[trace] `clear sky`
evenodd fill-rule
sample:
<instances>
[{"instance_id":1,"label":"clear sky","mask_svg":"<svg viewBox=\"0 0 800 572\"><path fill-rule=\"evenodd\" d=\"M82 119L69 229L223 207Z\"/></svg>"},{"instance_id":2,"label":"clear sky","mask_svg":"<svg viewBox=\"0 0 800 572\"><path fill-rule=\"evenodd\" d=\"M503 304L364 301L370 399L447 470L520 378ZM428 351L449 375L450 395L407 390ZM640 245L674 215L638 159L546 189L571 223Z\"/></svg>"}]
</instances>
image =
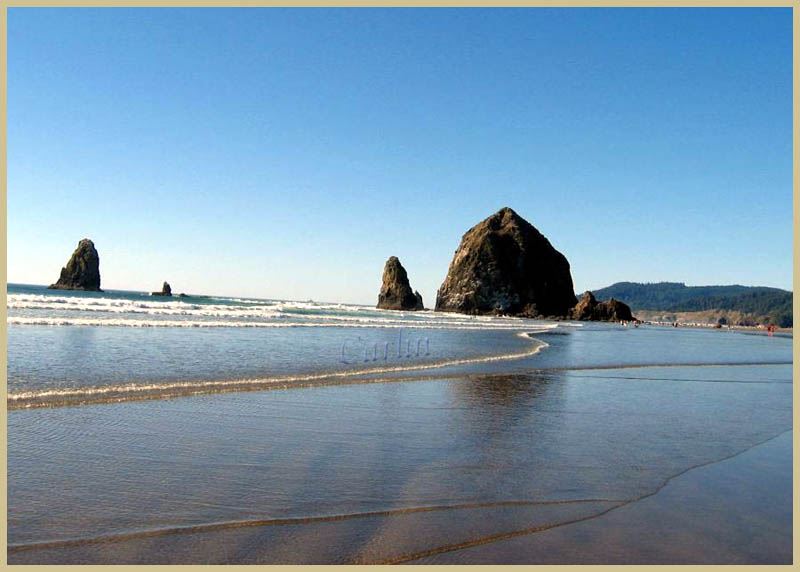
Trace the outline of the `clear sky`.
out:
<instances>
[{"instance_id":1,"label":"clear sky","mask_svg":"<svg viewBox=\"0 0 800 572\"><path fill-rule=\"evenodd\" d=\"M157 290L165 279L179 292L376 304L385 259L396 254L430 307L464 231L503 206L510 206L540 230L570 261L576 293L622 281L681 281L691 285L736 283L792 288L792 9L54 9L8 8L8 281L52 284L80 239L89 236L98 247L103 288Z\"/></svg>"}]
</instances>

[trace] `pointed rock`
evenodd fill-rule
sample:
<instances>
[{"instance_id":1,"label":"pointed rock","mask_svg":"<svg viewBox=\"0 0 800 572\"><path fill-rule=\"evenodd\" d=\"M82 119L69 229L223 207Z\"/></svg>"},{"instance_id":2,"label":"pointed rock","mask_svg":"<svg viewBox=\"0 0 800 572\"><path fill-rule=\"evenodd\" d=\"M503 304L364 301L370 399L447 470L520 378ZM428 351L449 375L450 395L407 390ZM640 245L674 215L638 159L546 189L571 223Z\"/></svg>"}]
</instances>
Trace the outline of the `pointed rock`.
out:
<instances>
[{"instance_id":1,"label":"pointed rock","mask_svg":"<svg viewBox=\"0 0 800 572\"><path fill-rule=\"evenodd\" d=\"M49 289L75 290L100 291L99 256L92 241L86 237L80 241L67 264L61 271L60 277L56 283L49 286Z\"/></svg>"},{"instance_id":2,"label":"pointed rock","mask_svg":"<svg viewBox=\"0 0 800 572\"><path fill-rule=\"evenodd\" d=\"M412 290L405 270L397 257L391 256L387 261L384 268L380 293L377 308L396 310L423 310L422 296L417 292Z\"/></svg>"},{"instance_id":3,"label":"pointed rock","mask_svg":"<svg viewBox=\"0 0 800 572\"><path fill-rule=\"evenodd\" d=\"M436 310L478 314L498 314L534 317L567 315L576 302L568 261L539 231L510 208L505 207L473 227L465 233L451 263L446 277L437 294Z\"/></svg>"},{"instance_id":4,"label":"pointed rock","mask_svg":"<svg viewBox=\"0 0 800 572\"><path fill-rule=\"evenodd\" d=\"M163 284L162 289L160 292L152 292L151 295L156 296L172 296L171 289L169 283L165 281Z\"/></svg>"},{"instance_id":5,"label":"pointed rock","mask_svg":"<svg viewBox=\"0 0 800 572\"><path fill-rule=\"evenodd\" d=\"M583 294L583 295L579 302L572 309L570 317L576 320L593 320L594 311L597 305L597 301L592 292L588 291Z\"/></svg>"}]
</instances>

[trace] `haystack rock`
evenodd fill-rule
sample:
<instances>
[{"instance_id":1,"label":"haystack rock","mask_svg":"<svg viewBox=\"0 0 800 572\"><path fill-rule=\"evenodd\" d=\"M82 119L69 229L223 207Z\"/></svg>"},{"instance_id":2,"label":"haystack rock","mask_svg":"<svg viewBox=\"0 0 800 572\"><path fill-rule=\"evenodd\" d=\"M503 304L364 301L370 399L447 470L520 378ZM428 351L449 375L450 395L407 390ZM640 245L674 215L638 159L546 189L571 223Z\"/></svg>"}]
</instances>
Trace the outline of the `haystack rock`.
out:
<instances>
[{"instance_id":1,"label":"haystack rock","mask_svg":"<svg viewBox=\"0 0 800 572\"><path fill-rule=\"evenodd\" d=\"M565 317L576 303L569 263L538 230L511 209L506 207L469 229L464 235L451 263L446 277L437 293L436 310L476 314L515 315L528 317Z\"/></svg>"},{"instance_id":2,"label":"haystack rock","mask_svg":"<svg viewBox=\"0 0 800 572\"><path fill-rule=\"evenodd\" d=\"M631 321L635 320L628 305L613 298L607 301L598 302L592 293L587 291L572 310L571 317L576 320L595 321Z\"/></svg>"},{"instance_id":3,"label":"haystack rock","mask_svg":"<svg viewBox=\"0 0 800 572\"><path fill-rule=\"evenodd\" d=\"M420 310L424 309L421 295L417 292L412 290L405 270L397 257L391 256L387 261L384 268L380 293L377 308L395 310Z\"/></svg>"},{"instance_id":4,"label":"haystack rock","mask_svg":"<svg viewBox=\"0 0 800 572\"><path fill-rule=\"evenodd\" d=\"M72 290L102 291L100 287L99 256L92 241L86 237L80 241L67 264L61 271L60 277L56 283L47 287L51 289Z\"/></svg>"},{"instance_id":5,"label":"haystack rock","mask_svg":"<svg viewBox=\"0 0 800 572\"><path fill-rule=\"evenodd\" d=\"M156 296L172 296L171 289L170 285L166 281L163 283L162 290L159 292L152 292L151 295Z\"/></svg>"}]
</instances>

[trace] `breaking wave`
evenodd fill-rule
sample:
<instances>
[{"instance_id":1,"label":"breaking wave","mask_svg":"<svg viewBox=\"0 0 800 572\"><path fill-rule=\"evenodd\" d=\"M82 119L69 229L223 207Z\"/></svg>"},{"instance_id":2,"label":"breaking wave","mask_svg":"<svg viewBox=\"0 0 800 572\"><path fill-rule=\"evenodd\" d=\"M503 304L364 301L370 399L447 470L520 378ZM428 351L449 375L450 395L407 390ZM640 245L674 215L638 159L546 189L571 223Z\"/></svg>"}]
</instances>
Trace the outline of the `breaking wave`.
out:
<instances>
[{"instance_id":1,"label":"breaking wave","mask_svg":"<svg viewBox=\"0 0 800 572\"><path fill-rule=\"evenodd\" d=\"M261 300L233 298L209 298L186 300L158 300L143 296L123 298L27 294L8 294L8 325L84 326L209 328L214 327L311 327L338 326L382 328L461 329L523 330L531 326L540 327L540 322L512 317L478 316L427 311L409 312L382 310L366 306L312 302Z\"/></svg>"},{"instance_id":2,"label":"breaking wave","mask_svg":"<svg viewBox=\"0 0 800 572\"><path fill-rule=\"evenodd\" d=\"M104 326L145 328L152 327L212 328L220 327L255 328L318 327L379 328L403 328L459 330L520 330L523 326L516 324L459 322L455 321L420 321L367 319L356 321L343 320L341 322L334 318L324 321L254 321L186 320L103 318L74 318L22 316L11 316L7 318L8 325L86 326ZM555 328L557 324L541 326L543 330Z\"/></svg>"}]
</instances>

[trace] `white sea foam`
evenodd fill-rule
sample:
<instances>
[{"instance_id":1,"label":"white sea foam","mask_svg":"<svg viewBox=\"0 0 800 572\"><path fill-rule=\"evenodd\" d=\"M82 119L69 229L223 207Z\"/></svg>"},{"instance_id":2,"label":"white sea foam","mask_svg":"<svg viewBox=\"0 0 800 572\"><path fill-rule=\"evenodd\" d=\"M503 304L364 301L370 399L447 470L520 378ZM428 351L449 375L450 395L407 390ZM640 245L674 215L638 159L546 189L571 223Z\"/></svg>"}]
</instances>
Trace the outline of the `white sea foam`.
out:
<instances>
[{"instance_id":1,"label":"white sea foam","mask_svg":"<svg viewBox=\"0 0 800 572\"><path fill-rule=\"evenodd\" d=\"M366 319L361 321L343 320L339 322L335 320L318 320L319 316L307 321L294 321L278 320L274 321L192 320L105 318L17 316L8 316L7 325L86 326L103 326L143 328L155 327L196 328L217 328L221 327L240 328L329 327L370 328L438 329L453 330L520 330L523 326L516 324L492 323L473 323L465 321L427 321ZM558 327L559 324L543 324L534 326L542 331Z\"/></svg>"},{"instance_id":2,"label":"white sea foam","mask_svg":"<svg viewBox=\"0 0 800 572\"><path fill-rule=\"evenodd\" d=\"M129 298L63 296L28 294L8 294L7 299L7 308L46 309L64 309L110 311L120 312L141 310L154 311L159 310L226 309L230 311L250 311L262 309L268 310L287 311L297 310L350 312L381 311L370 307L353 305L294 301L209 298L203 300L215 300L229 302L224 304L215 304L199 303L190 299L176 299L168 300L156 298L141 300L133 300Z\"/></svg>"},{"instance_id":3,"label":"white sea foam","mask_svg":"<svg viewBox=\"0 0 800 572\"><path fill-rule=\"evenodd\" d=\"M283 314L276 307L255 307L215 305L169 305L178 303L167 303L159 305L136 302L125 304L111 304L107 305L95 304L52 304L35 302L13 301L8 304L8 309L21 310L48 310L94 312L102 312L118 314L178 315L197 316L261 317L268 318L279 317Z\"/></svg>"},{"instance_id":4,"label":"white sea foam","mask_svg":"<svg viewBox=\"0 0 800 572\"><path fill-rule=\"evenodd\" d=\"M148 301L113 298L79 298L43 296L33 295L9 295L7 303L7 309L51 310L97 312L181 315L246 315L271 317L280 315L280 307L276 304L256 306L243 306L227 304L198 304L179 301Z\"/></svg>"},{"instance_id":5,"label":"white sea foam","mask_svg":"<svg viewBox=\"0 0 800 572\"><path fill-rule=\"evenodd\" d=\"M7 298L7 309L69 310L82 311L104 311L118 313L165 313L190 314L194 312L211 315L218 313L228 313L235 315L282 312L287 314L297 310L304 315L315 315L307 312L365 313L388 317L397 316L407 317L414 316L420 318L445 316L473 321L492 321L503 320L522 321L521 317L469 316L458 314L443 314L429 310L409 312L379 309L368 306L306 302L278 301L260 301L241 299L228 299L233 301L247 302L247 305L229 304L202 304L179 300L134 300L122 298L108 298L64 297L45 295L23 294L10 294Z\"/></svg>"},{"instance_id":6,"label":"white sea foam","mask_svg":"<svg viewBox=\"0 0 800 572\"><path fill-rule=\"evenodd\" d=\"M361 327L453 329L520 329L536 322L514 317L474 316L430 311L400 312L353 305L310 302L264 301L241 299L226 299L231 302L239 300L239 303L216 304L212 303L201 304L178 300L163 300L23 294L10 294L7 301L9 325L94 326L157 327L251 327L344 326Z\"/></svg>"}]
</instances>

